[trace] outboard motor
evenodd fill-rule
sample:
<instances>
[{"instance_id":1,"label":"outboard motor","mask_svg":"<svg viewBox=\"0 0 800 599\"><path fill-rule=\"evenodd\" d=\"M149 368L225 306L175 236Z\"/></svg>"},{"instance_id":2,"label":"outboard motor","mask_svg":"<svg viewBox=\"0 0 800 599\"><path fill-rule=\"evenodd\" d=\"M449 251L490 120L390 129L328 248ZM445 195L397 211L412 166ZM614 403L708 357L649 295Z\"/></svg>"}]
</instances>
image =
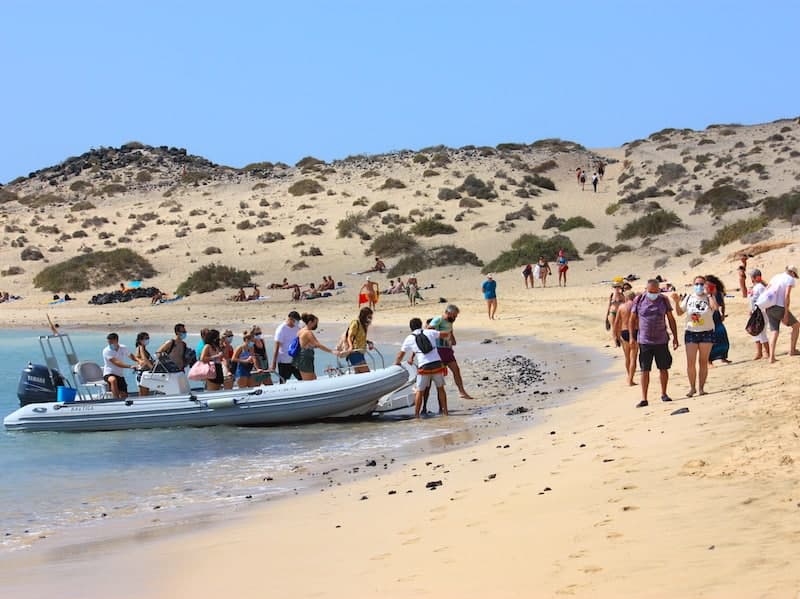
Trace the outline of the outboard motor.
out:
<instances>
[{"instance_id":1,"label":"outboard motor","mask_svg":"<svg viewBox=\"0 0 800 599\"><path fill-rule=\"evenodd\" d=\"M21 372L18 384L17 394L19 401L21 407L33 403L55 402L57 398L57 386L65 386L65 381L62 375L56 370L51 371L47 366L38 364L33 364L29 362L26 368Z\"/></svg>"}]
</instances>

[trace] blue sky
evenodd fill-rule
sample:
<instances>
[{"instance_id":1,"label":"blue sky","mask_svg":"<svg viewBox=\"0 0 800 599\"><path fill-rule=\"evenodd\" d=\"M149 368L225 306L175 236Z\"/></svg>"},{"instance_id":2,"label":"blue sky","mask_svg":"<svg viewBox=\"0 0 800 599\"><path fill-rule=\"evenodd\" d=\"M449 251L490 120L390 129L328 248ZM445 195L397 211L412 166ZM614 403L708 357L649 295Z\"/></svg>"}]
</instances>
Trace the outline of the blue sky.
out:
<instances>
[{"instance_id":1,"label":"blue sky","mask_svg":"<svg viewBox=\"0 0 800 599\"><path fill-rule=\"evenodd\" d=\"M639 1L459 2L440 1L242 2L1 0L0 66L4 78L0 98L0 183L99 146L116 146L131 140L182 147L231 167L264 160L292 163L309 154L325 159L433 145L485 145L560 136L593 147L615 146L665 127L701 128L716 122L755 123L799 115L800 79L796 65L800 2Z\"/></svg>"}]
</instances>

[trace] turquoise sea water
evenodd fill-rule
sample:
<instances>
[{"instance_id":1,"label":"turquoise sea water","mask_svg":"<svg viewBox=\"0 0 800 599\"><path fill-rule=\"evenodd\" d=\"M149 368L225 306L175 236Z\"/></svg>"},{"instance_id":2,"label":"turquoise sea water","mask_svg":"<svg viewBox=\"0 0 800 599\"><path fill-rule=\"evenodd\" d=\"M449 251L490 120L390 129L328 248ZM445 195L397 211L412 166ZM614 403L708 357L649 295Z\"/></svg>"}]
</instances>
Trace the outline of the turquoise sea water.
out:
<instances>
[{"instance_id":1,"label":"turquoise sea water","mask_svg":"<svg viewBox=\"0 0 800 599\"><path fill-rule=\"evenodd\" d=\"M421 428L393 418L376 420L262 428L218 427L84 433L29 433L0 431L0 552L22 547L41 534L51 535L79 526L101 526L104 518L116 518L153 509L243 501L247 494L259 498L291 491L298 483L298 473L320 469L336 457L337 463L363 464L363 460L418 443L422 439L451 433L464 423L431 421ZM3 417L18 408L16 391L19 374L28 361L43 363L36 331L6 330L0 338L0 413ZM101 362L100 353L105 343L105 334L98 332L69 332L79 357ZM135 336L121 333L121 342L131 349ZM170 336L150 331L154 346ZM326 364L322 360L317 369L323 370ZM190 343L195 344L198 337L190 337ZM132 378L128 386L136 388Z\"/></svg>"}]
</instances>

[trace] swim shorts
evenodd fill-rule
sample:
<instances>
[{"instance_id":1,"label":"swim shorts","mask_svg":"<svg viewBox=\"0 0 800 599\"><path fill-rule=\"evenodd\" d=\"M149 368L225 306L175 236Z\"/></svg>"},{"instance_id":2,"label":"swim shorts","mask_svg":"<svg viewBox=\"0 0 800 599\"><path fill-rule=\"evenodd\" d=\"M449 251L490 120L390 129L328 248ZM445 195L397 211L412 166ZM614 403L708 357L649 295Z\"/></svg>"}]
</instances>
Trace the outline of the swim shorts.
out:
<instances>
[{"instance_id":1,"label":"swim shorts","mask_svg":"<svg viewBox=\"0 0 800 599\"><path fill-rule=\"evenodd\" d=\"M640 344L639 348L639 363L641 371L651 371L654 358L658 370L667 370L671 367L672 361L672 357L669 351L667 344Z\"/></svg>"}]
</instances>

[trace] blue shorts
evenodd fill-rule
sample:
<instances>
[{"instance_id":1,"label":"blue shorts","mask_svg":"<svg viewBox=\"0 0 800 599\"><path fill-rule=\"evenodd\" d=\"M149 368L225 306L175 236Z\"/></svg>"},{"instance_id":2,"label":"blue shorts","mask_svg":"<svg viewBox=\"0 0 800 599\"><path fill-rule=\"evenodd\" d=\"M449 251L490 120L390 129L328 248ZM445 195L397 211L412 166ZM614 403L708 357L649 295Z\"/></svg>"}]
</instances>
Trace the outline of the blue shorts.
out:
<instances>
[{"instance_id":1,"label":"blue shorts","mask_svg":"<svg viewBox=\"0 0 800 599\"><path fill-rule=\"evenodd\" d=\"M694 344L707 343L711 344L715 343L716 338L714 329L709 331L685 331L684 344Z\"/></svg>"},{"instance_id":2,"label":"blue shorts","mask_svg":"<svg viewBox=\"0 0 800 599\"><path fill-rule=\"evenodd\" d=\"M354 351L347 356L347 362L352 366L358 366L366 363L365 357L363 352Z\"/></svg>"}]
</instances>

